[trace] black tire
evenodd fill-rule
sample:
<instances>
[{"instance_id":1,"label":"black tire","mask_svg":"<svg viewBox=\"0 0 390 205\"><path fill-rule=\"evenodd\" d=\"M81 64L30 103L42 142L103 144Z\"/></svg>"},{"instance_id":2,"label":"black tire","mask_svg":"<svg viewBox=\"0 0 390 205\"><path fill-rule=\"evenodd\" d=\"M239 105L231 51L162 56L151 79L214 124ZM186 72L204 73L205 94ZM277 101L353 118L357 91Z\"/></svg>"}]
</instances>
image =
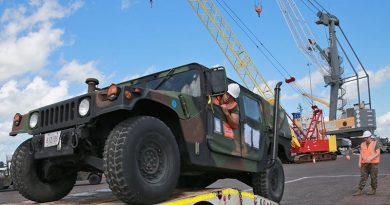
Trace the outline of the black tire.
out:
<instances>
[{"instance_id":1,"label":"black tire","mask_svg":"<svg viewBox=\"0 0 390 205\"><path fill-rule=\"evenodd\" d=\"M92 173L91 173L88 178L89 182L91 185L95 185L100 184L102 180L102 176L100 174Z\"/></svg>"},{"instance_id":2,"label":"black tire","mask_svg":"<svg viewBox=\"0 0 390 205\"><path fill-rule=\"evenodd\" d=\"M28 199L39 203L44 202L56 201L66 196L72 189L76 181L77 176L77 172L68 173L67 175L63 176L59 179L55 180L45 180L40 177L41 175L39 172L39 166L38 161L34 160L33 155L29 153L29 147L30 139L24 142L17 148L12 157L11 166L11 176L13 181L13 185L16 190L18 190L21 195Z\"/></svg>"},{"instance_id":3,"label":"black tire","mask_svg":"<svg viewBox=\"0 0 390 205\"><path fill-rule=\"evenodd\" d=\"M282 163L278 157L273 166L269 168L264 172L256 173L252 175L252 183L254 194L256 194L262 196L278 203L282 200L284 189L284 172L283 168Z\"/></svg>"},{"instance_id":4,"label":"black tire","mask_svg":"<svg viewBox=\"0 0 390 205\"><path fill-rule=\"evenodd\" d=\"M171 131L163 122L156 118L147 116L140 116L125 120L118 124L111 132L106 142L104 153L104 173L108 183L115 196L122 201L131 204L150 204L160 202L167 199L175 189L180 172L180 158L178 146L174 136Z\"/></svg>"},{"instance_id":5,"label":"black tire","mask_svg":"<svg viewBox=\"0 0 390 205\"><path fill-rule=\"evenodd\" d=\"M337 154L336 153L332 153L331 156L332 161L333 160L337 160Z\"/></svg>"}]
</instances>

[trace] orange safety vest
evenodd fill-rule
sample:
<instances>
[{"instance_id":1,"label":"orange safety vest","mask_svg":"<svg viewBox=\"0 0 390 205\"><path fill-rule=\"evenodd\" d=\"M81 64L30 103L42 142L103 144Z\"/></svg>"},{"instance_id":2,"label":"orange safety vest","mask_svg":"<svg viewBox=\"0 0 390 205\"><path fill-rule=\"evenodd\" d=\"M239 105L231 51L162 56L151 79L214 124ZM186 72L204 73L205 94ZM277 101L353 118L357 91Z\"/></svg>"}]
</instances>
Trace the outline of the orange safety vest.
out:
<instances>
[{"instance_id":1,"label":"orange safety vest","mask_svg":"<svg viewBox=\"0 0 390 205\"><path fill-rule=\"evenodd\" d=\"M361 143L360 148L360 153L362 157L362 159L361 163L376 163L376 164L380 162L380 154L376 157L370 161L366 160L363 160L363 158L366 158L372 156L376 153L375 147L377 142L375 141L371 141L371 143L367 146L366 142Z\"/></svg>"},{"instance_id":2,"label":"orange safety vest","mask_svg":"<svg viewBox=\"0 0 390 205\"><path fill-rule=\"evenodd\" d=\"M234 132L230 125L226 122L224 120L223 124L224 130L224 136L228 138L234 139ZM229 111L233 109L237 106L237 102L233 101L227 104L226 103L227 108ZM214 100L213 104L220 106L221 101L222 97L221 96L217 96Z\"/></svg>"},{"instance_id":3,"label":"orange safety vest","mask_svg":"<svg viewBox=\"0 0 390 205\"><path fill-rule=\"evenodd\" d=\"M237 102L233 101L229 102L231 103L226 104L227 106L227 108L229 111L233 109L237 106ZM214 104L217 105L221 105L222 96L217 96L214 100Z\"/></svg>"}]
</instances>

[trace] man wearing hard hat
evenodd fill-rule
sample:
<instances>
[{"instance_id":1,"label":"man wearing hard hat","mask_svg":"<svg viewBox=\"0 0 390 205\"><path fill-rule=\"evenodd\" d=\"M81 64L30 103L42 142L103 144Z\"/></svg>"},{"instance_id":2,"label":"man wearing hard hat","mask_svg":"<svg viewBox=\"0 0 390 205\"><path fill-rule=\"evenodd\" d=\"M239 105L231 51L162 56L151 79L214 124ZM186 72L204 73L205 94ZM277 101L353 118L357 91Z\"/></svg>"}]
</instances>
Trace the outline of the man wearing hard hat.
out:
<instances>
[{"instance_id":1,"label":"man wearing hard hat","mask_svg":"<svg viewBox=\"0 0 390 205\"><path fill-rule=\"evenodd\" d=\"M238 105L235 99L238 98L238 97L240 93L240 89L239 85L235 83L232 83L228 85L227 93L226 91L222 96L218 96L215 98L213 103L220 106L226 118L227 123L224 123L224 133L225 137L231 138L233 139L234 138L234 134L233 130L238 128L239 124L239 110Z\"/></svg>"},{"instance_id":2,"label":"man wearing hard hat","mask_svg":"<svg viewBox=\"0 0 390 205\"><path fill-rule=\"evenodd\" d=\"M353 195L354 196L362 195L364 191L362 191L366 184L369 174L371 177L371 184L372 190L367 193L369 195L375 195L377 187L378 165L380 161L380 149L379 145L376 140L374 140L371 132L366 130L363 134L364 141L361 143L360 148L359 166L361 170L361 174L360 181L358 189Z\"/></svg>"}]
</instances>

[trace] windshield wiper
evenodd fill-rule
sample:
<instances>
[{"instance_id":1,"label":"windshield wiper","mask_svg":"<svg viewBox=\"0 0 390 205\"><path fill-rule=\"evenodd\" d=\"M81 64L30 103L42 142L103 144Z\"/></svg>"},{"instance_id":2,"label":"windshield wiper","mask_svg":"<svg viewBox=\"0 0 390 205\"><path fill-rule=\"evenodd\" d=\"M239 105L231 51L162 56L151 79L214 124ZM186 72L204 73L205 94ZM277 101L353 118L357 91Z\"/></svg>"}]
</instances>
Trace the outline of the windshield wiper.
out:
<instances>
[{"instance_id":1,"label":"windshield wiper","mask_svg":"<svg viewBox=\"0 0 390 205\"><path fill-rule=\"evenodd\" d=\"M156 90L168 80L169 80L173 73L177 67L176 67L174 68L173 68L170 70L169 71L167 74L159 83L154 89L155 90Z\"/></svg>"}]
</instances>

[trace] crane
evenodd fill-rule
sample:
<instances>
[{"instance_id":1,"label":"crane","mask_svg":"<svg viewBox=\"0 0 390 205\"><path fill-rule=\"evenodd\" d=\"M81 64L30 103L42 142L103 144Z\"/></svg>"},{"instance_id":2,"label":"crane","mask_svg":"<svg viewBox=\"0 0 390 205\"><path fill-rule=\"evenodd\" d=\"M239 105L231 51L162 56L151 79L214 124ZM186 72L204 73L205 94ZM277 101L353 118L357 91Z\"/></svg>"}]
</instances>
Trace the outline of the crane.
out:
<instances>
[{"instance_id":1,"label":"crane","mask_svg":"<svg viewBox=\"0 0 390 205\"><path fill-rule=\"evenodd\" d=\"M320 98L314 96L307 93L303 93L303 96L307 97L314 101L318 102L327 107L331 106L330 105L328 101L327 103L327 101Z\"/></svg>"},{"instance_id":2,"label":"crane","mask_svg":"<svg viewBox=\"0 0 390 205\"><path fill-rule=\"evenodd\" d=\"M323 10L319 10L310 0L306 1L314 6L318 11L316 24L328 27L329 41L329 47L323 50L317 43L307 23L304 19L294 0L277 0L280 9L295 41L299 49L313 62L318 65L323 75L326 86L330 86L329 119L327 123L327 134L335 134L339 137L349 137L361 135L363 131L368 130L374 131L376 127L375 110L371 108L370 83L368 73L362 64L356 53L341 27L338 18L327 11L316 1L315 1ZM344 108L346 104L345 97L346 91L342 85L356 80L357 94L358 102L354 108ZM364 76L359 76L357 71L336 35L336 28L338 28L364 72ZM338 46L347 60L355 75L343 79L344 69L341 65L341 58L339 55ZM368 103L364 103L361 99L359 84L360 79L367 79L368 95ZM343 111L341 119L337 119L337 110ZM365 108L365 105L369 105L369 109ZM303 0L302 3L308 6Z\"/></svg>"},{"instance_id":3,"label":"crane","mask_svg":"<svg viewBox=\"0 0 390 205\"><path fill-rule=\"evenodd\" d=\"M223 17L213 0L187 0L201 21L227 58L247 88L257 93L271 103L273 103L273 93L264 77L260 73L258 69L248 54L246 50L242 45L233 31ZM300 127L296 125L293 119L286 113L292 123L291 128L293 137L291 141L292 146L296 148L295 153L300 161L302 156L305 162L307 157L314 160L319 156L325 156L324 151L329 150L330 141L325 138L322 113L322 110L313 107L313 119L308 130L305 133ZM299 141L297 140L296 136L304 140ZM333 154L331 155L327 155L329 159ZM316 146L320 144L322 146Z\"/></svg>"},{"instance_id":4,"label":"crane","mask_svg":"<svg viewBox=\"0 0 390 205\"><path fill-rule=\"evenodd\" d=\"M314 63L319 66L324 76L325 83L331 87L329 114L329 120L335 120L338 108L337 106L338 100L344 101L339 109L343 109L346 101L342 98L345 94L345 90L342 89L343 82L341 78L343 71L340 66L341 63L339 58L335 34L335 26L339 24L339 20L334 16L330 14L328 19L328 15L321 15L320 19L317 23L329 26L329 34L330 38L329 47L327 51L322 50L316 43L313 33L301 13L294 0L277 0L281 12L299 49ZM339 96L339 90L341 91Z\"/></svg>"},{"instance_id":5,"label":"crane","mask_svg":"<svg viewBox=\"0 0 390 205\"><path fill-rule=\"evenodd\" d=\"M213 0L187 0L201 21L207 29L237 73L244 84L250 90L257 93L268 101L272 103L274 95L273 91L270 87L265 79L261 74L244 47L226 21L215 4Z\"/></svg>"}]
</instances>

